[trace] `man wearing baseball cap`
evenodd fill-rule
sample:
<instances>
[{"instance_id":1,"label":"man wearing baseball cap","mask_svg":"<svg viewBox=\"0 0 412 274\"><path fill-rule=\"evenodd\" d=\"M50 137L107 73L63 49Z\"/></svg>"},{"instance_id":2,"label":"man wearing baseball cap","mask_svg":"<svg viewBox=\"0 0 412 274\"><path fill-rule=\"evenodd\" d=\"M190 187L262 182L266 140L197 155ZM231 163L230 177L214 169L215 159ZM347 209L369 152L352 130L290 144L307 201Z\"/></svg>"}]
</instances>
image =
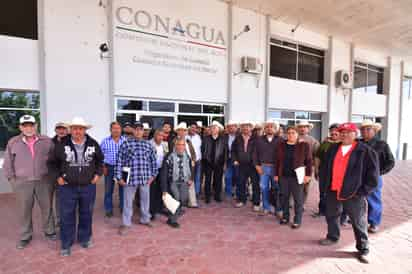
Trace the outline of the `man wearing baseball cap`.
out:
<instances>
[{"instance_id":1,"label":"man wearing baseball cap","mask_svg":"<svg viewBox=\"0 0 412 274\"><path fill-rule=\"evenodd\" d=\"M337 243L340 237L339 217L344 209L351 221L356 241L356 247L358 251L358 259L363 263L369 263L369 247L366 215L367 211L366 199L367 195L374 191L378 185L379 169L378 155L374 150L367 145L356 140L358 129L354 123L344 123L339 126L338 130L340 134L341 142L336 144L332 144L326 153L320 171L320 179L325 186L326 196L326 217L328 228L328 232L326 238L320 241L320 245L331 245Z\"/></svg>"},{"instance_id":2,"label":"man wearing baseball cap","mask_svg":"<svg viewBox=\"0 0 412 274\"><path fill-rule=\"evenodd\" d=\"M32 218L32 211L35 199L38 203L41 211L42 226L44 234L47 239L55 241L56 236L52 211L52 193L53 185L50 177L47 163L53 149L53 143L49 137L37 134L36 130L37 126L35 117L29 115L25 115L20 118L20 128L21 134L10 139L7 145L4 158L3 171L4 174L11 184L16 194L18 205L18 213L20 216L20 238L17 244L17 249L23 249L31 242L33 233Z\"/></svg>"}]
</instances>

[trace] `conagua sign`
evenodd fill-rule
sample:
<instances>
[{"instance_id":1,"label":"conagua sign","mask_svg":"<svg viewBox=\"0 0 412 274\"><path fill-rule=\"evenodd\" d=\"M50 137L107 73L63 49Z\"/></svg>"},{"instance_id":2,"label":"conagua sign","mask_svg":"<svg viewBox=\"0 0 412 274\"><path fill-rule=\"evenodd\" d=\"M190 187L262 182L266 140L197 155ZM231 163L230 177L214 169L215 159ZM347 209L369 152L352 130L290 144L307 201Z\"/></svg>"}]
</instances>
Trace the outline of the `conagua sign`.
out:
<instances>
[{"instance_id":1,"label":"conagua sign","mask_svg":"<svg viewBox=\"0 0 412 274\"><path fill-rule=\"evenodd\" d=\"M199 24L195 22L185 22L179 19L168 17L162 17L156 14L152 14L145 10L135 10L126 6L119 6L115 12L115 17L118 23L128 26L135 27L145 31L165 34L183 38L187 38L208 43L225 46L226 42L222 31L217 29Z\"/></svg>"}]
</instances>

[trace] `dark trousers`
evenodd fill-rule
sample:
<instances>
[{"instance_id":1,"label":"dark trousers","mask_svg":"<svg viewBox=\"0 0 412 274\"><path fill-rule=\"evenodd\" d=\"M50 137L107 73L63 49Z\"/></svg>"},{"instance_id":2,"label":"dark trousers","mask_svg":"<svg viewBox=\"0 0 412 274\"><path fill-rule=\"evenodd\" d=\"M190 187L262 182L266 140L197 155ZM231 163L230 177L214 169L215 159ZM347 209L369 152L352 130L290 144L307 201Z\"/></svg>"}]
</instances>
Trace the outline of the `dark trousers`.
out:
<instances>
[{"instance_id":1,"label":"dark trousers","mask_svg":"<svg viewBox=\"0 0 412 274\"><path fill-rule=\"evenodd\" d=\"M215 200L220 201L221 199L220 194L221 196L222 188L223 165L213 165L209 163L208 162L205 166L205 196L206 200L210 200L211 195L212 181L213 179L213 184L214 196Z\"/></svg>"},{"instance_id":2,"label":"dark trousers","mask_svg":"<svg viewBox=\"0 0 412 274\"><path fill-rule=\"evenodd\" d=\"M318 203L319 210L319 214L321 215L325 215L326 209L326 195L325 184L324 184L320 181L318 182L319 188L319 205Z\"/></svg>"},{"instance_id":3,"label":"dark trousers","mask_svg":"<svg viewBox=\"0 0 412 274\"><path fill-rule=\"evenodd\" d=\"M90 240L92 233L92 217L96 194L96 185L92 184L82 186L77 186L67 185L59 186L60 211L61 233L62 249L67 249L71 247L75 241L76 229L76 212L78 208L78 216L77 239L79 243L84 243Z\"/></svg>"},{"instance_id":4,"label":"dark trousers","mask_svg":"<svg viewBox=\"0 0 412 274\"><path fill-rule=\"evenodd\" d=\"M115 187L114 176L114 170L115 166L106 164L106 165L108 169L108 175L104 177L105 185L104 206L106 212L108 212L112 213L113 211L113 195ZM122 211L123 208L123 195L124 197L123 190L123 186L118 185L119 197L119 206Z\"/></svg>"},{"instance_id":5,"label":"dark trousers","mask_svg":"<svg viewBox=\"0 0 412 274\"><path fill-rule=\"evenodd\" d=\"M162 208L162 194L160 185L160 181L159 174L150 186L150 214L153 216L155 216L155 214L160 213Z\"/></svg>"},{"instance_id":6,"label":"dark trousers","mask_svg":"<svg viewBox=\"0 0 412 274\"><path fill-rule=\"evenodd\" d=\"M290 216L289 210L290 196L292 196L294 201L294 208L295 214L293 223L297 224L301 224L302 222L303 209L304 199L304 184L299 184L296 177L281 177L279 180L281 194L283 214L283 218L289 220Z\"/></svg>"},{"instance_id":7,"label":"dark trousers","mask_svg":"<svg viewBox=\"0 0 412 274\"><path fill-rule=\"evenodd\" d=\"M239 202L246 203L247 199L246 190L248 179L250 179L252 184L252 193L253 191L252 198L253 203L256 207L260 205L260 191L259 176L253 164L240 164L239 169L239 173L238 190L239 196L238 198Z\"/></svg>"},{"instance_id":8,"label":"dark trousers","mask_svg":"<svg viewBox=\"0 0 412 274\"><path fill-rule=\"evenodd\" d=\"M328 231L327 238L332 239L330 240L338 241L340 237L340 215L344 209L351 221L356 241L356 247L359 252L366 254L369 252L368 243L367 225L366 212L367 206L366 202L366 198L362 196L356 196L348 200L338 202L336 192L332 191L328 191L326 197L326 218L328 226Z\"/></svg>"}]
</instances>

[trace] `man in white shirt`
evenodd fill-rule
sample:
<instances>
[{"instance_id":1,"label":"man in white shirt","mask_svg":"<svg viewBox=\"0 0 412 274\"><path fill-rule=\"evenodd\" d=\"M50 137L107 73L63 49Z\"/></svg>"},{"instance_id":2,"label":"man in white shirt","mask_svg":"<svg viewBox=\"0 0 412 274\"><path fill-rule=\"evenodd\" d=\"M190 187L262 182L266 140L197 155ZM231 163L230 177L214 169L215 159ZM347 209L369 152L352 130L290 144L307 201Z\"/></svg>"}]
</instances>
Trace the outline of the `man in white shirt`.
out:
<instances>
[{"instance_id":1,"label":"man in white shirt","mask_svg":"<svg viewBox=\"0 0 412 274\"><path fill-rule=\"evenodd\" d=\"M195 151L196 157L195 162L194 173L195 171L194 177L194 181L196 194L197 196L200 194L201 186L201 164L202 154L201 152L202 140L198 133L198 125L194 122L189 128L187 139L191 141L192 144Z\"/></svg>"}]
</instances>

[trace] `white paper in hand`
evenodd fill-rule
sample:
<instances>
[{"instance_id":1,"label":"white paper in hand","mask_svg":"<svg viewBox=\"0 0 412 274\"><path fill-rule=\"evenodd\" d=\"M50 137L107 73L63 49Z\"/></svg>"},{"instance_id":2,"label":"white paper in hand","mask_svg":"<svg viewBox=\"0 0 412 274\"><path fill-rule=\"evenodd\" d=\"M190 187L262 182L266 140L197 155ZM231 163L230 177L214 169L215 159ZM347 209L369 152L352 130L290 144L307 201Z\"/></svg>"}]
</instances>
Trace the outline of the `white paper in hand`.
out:
<instances>
[{"instance_id":1,"label":"white paper in hand","mask_svg":"<svg viewBox=\"0 0 412 274\"><path fill-rule=\"evenodd\" d=\"M176 200L168 193L166 193L163 197L162 195L163 202L166 208L173 214L175 214L177 209L179 208L180 204L180 202Z\"/></svg>"},{"instance_id":2,"label":"white paper in hand","mask_svg":"<svg viewBox=\"0 0 412 274\"><path fill-rule=\"evenodd\" d=\"M303 166L301 167L299 167L295 169L295 171L297 178L298 184L302 184L304 183L305 171L305 167Z\"/></svg>"}]
</instances>

